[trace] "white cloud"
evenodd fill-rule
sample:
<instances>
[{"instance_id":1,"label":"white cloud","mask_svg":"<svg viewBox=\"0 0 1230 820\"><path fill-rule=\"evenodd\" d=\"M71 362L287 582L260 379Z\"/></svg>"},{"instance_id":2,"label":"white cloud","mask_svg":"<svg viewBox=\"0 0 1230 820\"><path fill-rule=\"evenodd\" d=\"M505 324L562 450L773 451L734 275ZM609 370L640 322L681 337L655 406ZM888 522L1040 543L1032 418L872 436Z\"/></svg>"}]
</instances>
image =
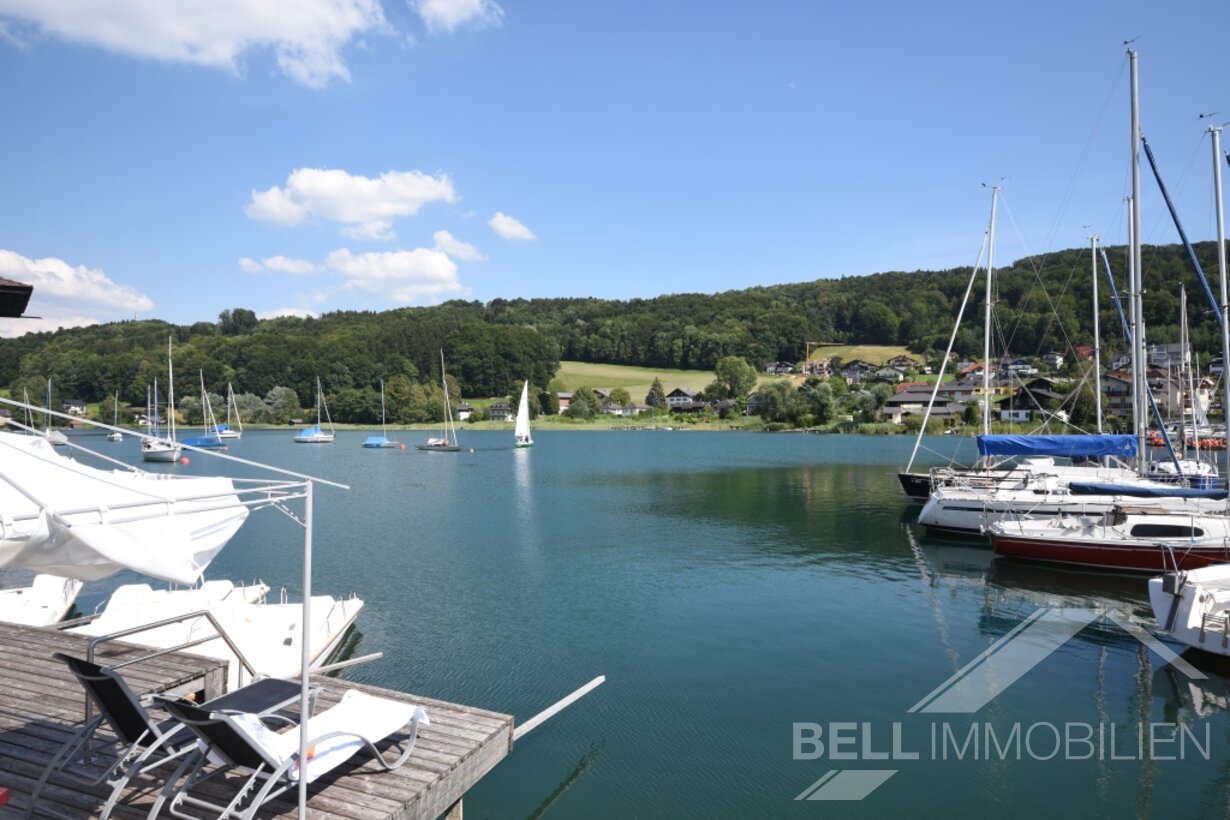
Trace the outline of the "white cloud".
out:
<instances>
[{"instance_id":1,"label":"white cloud","mask_svg":"<svg viewBox=\"0 0 1230 820\"><path fill-rule=\"evenodd\" d=\"M486 258L477 247L456 239L452 234L444 230L438 230L433 236L435 243L434 249L442 252L461 261L471 262L482 261Z\"/></svg>"},{"instance_id":2,"label":"white cloud","mask_svg":"<svg viewBox=\"0 0 1230 820\"><path fill-rule=\"evenodd\" d=\"M8 35L22 40L22 32L14 30L13 20L33 27L36 31L65 40L97 46L127 55L194 64L242 73L241 57L254 49L272 49L280 69L295 82L317 89L339 79L349 80L349 74L340 50L359 34L389 31L379 0L213 0L203 3L162 0L107 0L93 3L80 0L0 0L0 24L5 22Z\"/></svg>"},{"instance_id":3,"label":"white cloud","mask_svg":"<svg viewBox=\"0 0 1230 820\"><path fill-rule=\"evenodd\" d=\"M331 252L324 263L328 268L347 278L347 288L378 294L389 300L401 303L411 303L426 297L463 291L456 264L442 251L422 248L406 251L354 253L344 248Z\"/></svg>"},{"instance_id":4,"label":"white cloud","mask_svg":"<svg viewBox=\"0 0 1230 820\"><path fill-rule=\"evenodd\" d=\"M70 264L58 258L29 259L13 251L0 249L0 277L33 285L34 291L26 312L40 319L0 320L0 336L10 337L31 332L97 324L101 322L130 317L136 313L152 310L154 304L149 297L133 288L115 283L99 270Z\"/></svg>"},{"instance_id":5,"label":"white cloud","mask_svg":"<svg viewBox=\"0 0 1230 820\"><path fill-rule=\"evenodd\" d=\"M492 0L410 0L410 6L422 19L429 32L435 34L452 32L461 26L469 24L479 27L501 25L503 14L503 9Z\"/></svg>"},{"instance_id":6,"label":"white cloud","mask_svg":"<svg viewBox=\"0 0 1230 820\"><path fill-rule=\"evenodd\" d=\"M291 307L285 307L269 311L257 313L257 318L263 320L293 316L303 318L316 318L320 315L315 312L301 308Z\"/></svg>"},{"instance_id":7,"label":"white cloud","mask_svg":"<svg viewBox=\"0 0 1230 820\"><path fill-rule=\"evenodd\" d=\"M516 219L501 212L497 212L489 221L490 227L500 236L508 240L531 240L536 239L535 234L527 227Z\"/></svg>"},{"instance_id":8,"label":"white cloud","mask_svg":"<svg viewBox=\"0 0 1230 820\"><path fill-rule=\"evenodd\" d=\"M392 223L398 217L415 215L425 204L438 201L455 202L457 197L451 180L446 173L434 176L415 171L389 171L374 179L351 174L341 169L300 168L290 174L284 187L276 186L265 191L253 191L246 212L251 218L292 226L313 217L341 223L345 234L357 239L390 240L394 238Z\"/></svg>"},{"instance_id":9,"label":"white cloud","mask_svg":"<svg viewBox=\"0 0 1230 820\"><path fill-rule=\"evenodd\" d=\"M320 270L319 266L309 260L297 259L278 255L272 257L268 257L259 261L246 257L239 259L239 267L245 272L254 274L263 273L283 273L295 275L302 275L316 273Z\"/></svg>"}]
</instances>

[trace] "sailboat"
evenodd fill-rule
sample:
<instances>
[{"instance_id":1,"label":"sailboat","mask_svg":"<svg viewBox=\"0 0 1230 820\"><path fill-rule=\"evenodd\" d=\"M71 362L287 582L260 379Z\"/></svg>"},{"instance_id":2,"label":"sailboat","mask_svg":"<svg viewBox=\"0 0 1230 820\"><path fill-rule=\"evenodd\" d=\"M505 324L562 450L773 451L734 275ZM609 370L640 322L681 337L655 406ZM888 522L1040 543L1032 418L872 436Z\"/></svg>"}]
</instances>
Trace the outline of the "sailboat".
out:
<instances>
[{"instance_id":1,"label":"sailboat","mask_svg":"<svg viewBox=\"0 0 1230 820\"><path fill-rule=\"evenodd\" d=\"M173 369L171 351L172 341L168 338L168 373L169 377L167 410L169 418L168 423L169 435L162 439L158 424L158 407L157 382L155 378L152 414L146 414L152 420L147 436L142 439L141 446L142 460L148 462L174 463L178 461L182 448L175 438L174 397L173 388Z\"/></svg>"},{"instance_id":2,"label":"sailboat","mask_svg":"<svg viewBox=\"0 0 1230 820\"><path fill-rule=\"evenodd\" d=\"M417 449L427 451L456 452L460 450L456 435L451 408L445 371L443 352L441 350L441 373L443 394L444 412L443 428L441 437L429 438L425 444L416 445Z\"/></svg>"},{"instance_id":3,"label":"sailboat","mask_svg":"<svg viewBox=\"0 0 1230 820\"><path fill-rule=\"evenodd\" d=\"M118 427L118 391L117 391L114 398L113 427ZM123 440L123 434L118 430L113 430L107 437L109 441L120 442Z\"/></svg>"},{"instance_id":4,"label":"sailboat","mask_svg":"<svg viewBox=\"0 0 1230 820\"><path fill-rule=\"evenodd\" d=\"M316 380L317 392L316 408L317 412L317 422L315 426L304 428L293 438L296 443L333 443L335 432L325 402L319 376ZM321 426L322 410L324 419L328 422L329 430L325 431Z\"/></svg>"},{"instance_id":5,"label":"sailboat","mask_svg":"<svg viewBox=\"0 0 1230 820\"><path fill-rule=\"evenodd\" d=\"M370 436L365 439L362 444L363 448L376 449L388 449L405 448L401 443L388 439L385 409L385 401L383 380L381 379L380 384L382 430L382 435L378 436Z\"/></svg>"},{"instance_id":6,"label":"sailboat","mask_svg":"<svg viewBox=\"0 0 1230 820\"><path fill-rule=\"evenodd\" d=\"M528 379L523 384L515 425L515 446L519 448L534 446L530 431L530 418L528 398Z\"/></svg>"},{"instance_id":7,"label":"sailboat","mask_svg":"<svg viewBox=\"0 0 1230 820\"><path fill-rule=\"evenodd\" d=\"M242 422L231 383L227 383L227 414L225 423L216 425L217 434L223 439L240 439L243 431ZM233 428L231 424L232 416L233 411L237 429Z\"/></svg>"},{"instance_id":8,"label":"sailboat","mask_svg":"<svg viewBox=\"0 0 1230 820\"><path fill-rule=\"evenodd\" d=\"M217 424L203 378L203 370L199 371L204 432L202 436L185 439L184 444L193 447L204 449L226 449L226 445L219 433Z\"/></svg>"},{"instance_id":9,"label":"sailboat","mask_svg":"<svg viewBox=\"0 0 1230 820\"><path fill-rule=\"evenodd\" d=\"M47 383L46 410L44 414L44 435L50 442L53 446L63 446L68 443L67 438L62 432L52 430L50 424L50 415L52 388L52 380L48 378Z\"/></svg>"}]
</instances>

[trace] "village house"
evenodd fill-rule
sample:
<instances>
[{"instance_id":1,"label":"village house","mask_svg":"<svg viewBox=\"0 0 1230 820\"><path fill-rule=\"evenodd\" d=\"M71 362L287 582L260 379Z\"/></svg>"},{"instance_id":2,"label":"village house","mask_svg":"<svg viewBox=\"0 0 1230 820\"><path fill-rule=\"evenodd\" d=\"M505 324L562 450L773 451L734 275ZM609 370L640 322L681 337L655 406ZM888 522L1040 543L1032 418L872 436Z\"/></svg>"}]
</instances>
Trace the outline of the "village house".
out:
<instances>
[{"instance_id":1,"label":"village house","mask_svg":"<svg viewBox=\"0 0 1230 820\"><path fill-rule=\"evenodd\" d=\"M559 391L557 394L559 409L560 414L564 413L569 407L574 394L570 392Z\"/></svg>"},{"instance_id":2,"label":"village house","mask_svg":"<svg viewBox=\"0 0 1230 820\"><path fill-rule=\"evenodd\" d=\"M765 372L772 375L786 375L794 372L794 366L788 363L779 361L768 364L765 368Z\"/></svg>"},{"instance_id":3,"label":"village house","mask_svg":"<svg viewBox=\"0 0 1230 820\"><path fill-rule=\"evenodd\" d=\"M848 384L857 384L867 378L877 370L877 366L865 361L856 359L844 364L841 369L841 374Z\"/></svg>"},{"instance_id":4,"label":"village house","mask_svg":"<svg viewBox=\"0 0 1230 820\"><path fill-rule=\"evenodd\" d=\"M927 372L930 368L923 368L921 362L908 356L903 355L899 355L889 359L886 363L887 366L899 370L903 373L916 372Z\"/></svg>"},{"instance_id":5,"label":"village house","mask_svg":"<svg viewBox=\"0 0 1230 820\"><path fill-rule=\"evenodd\" d=\"M493 403L488 408L487 415L490 420L504 422L513 420L515 414L508 401L501 400Z\"/></svg>"},{"instance_id":6,"label":"village house","mask_svg":"<svg viewBox=\"0 0 1230 820\"><path fill-rule=\"evenodd\" d=\"M830 378L832 375L832 367L831 360L827 359L804 362L800 368L800 372L804 375L822 378Z\"/></svg>"},{"instance_id":7,"label":"village house","mask_svg":"<svg viewBox=\"0 0 1230 820\"><path fill-rule=\"evenodd\" d=\"M474 408L466 402L461 402L456 407L458 421L467 421L474 415Z\"/></svg>"},{"instance_id":8,"label":"village house","mask_svg":"<svg viewBox=\"0 0 1230 820\"><path fill-rule=\"evenodd\" d=\"M692 404L696 400L697 392L684 388L676 388L666 395L668 407L673 411L680 407Z\"/></svg>"},{"instance_id":9,"label":"village house","mask_svg":"<svg viewBox=\"0 0 1230 820\"><path fill-rule=\"evenodd\" d=\"M1055 369L1059 369L1063 367L1064 363L1064 358L1062 354L1055 352L1043 354L1042 361L1048 368Z\"/></svg>"}]
</instances>

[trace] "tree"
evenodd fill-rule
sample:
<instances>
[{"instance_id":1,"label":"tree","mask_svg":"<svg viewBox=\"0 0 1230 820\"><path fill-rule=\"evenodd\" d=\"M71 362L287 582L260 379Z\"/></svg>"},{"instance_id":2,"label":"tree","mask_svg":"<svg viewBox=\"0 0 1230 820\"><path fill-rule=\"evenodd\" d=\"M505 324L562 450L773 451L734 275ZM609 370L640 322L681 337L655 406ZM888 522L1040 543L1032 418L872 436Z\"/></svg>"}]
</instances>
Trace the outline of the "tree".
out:
<instances>
[{"instance_id":1,"label":"tree","mask_svg":"<svg viewBox=\"0 0 1230 820\"><path fill-rule=\"evenodd\" d=\"M220 333L224 336L233 336L250 333L257 327L258 320L254 312L243 308L236 308L232 310L225 310L220 313L218 324Z\"/></svg>"},{"instance_id":2,"label":"tree","mask_svg":"<svg viewBox=\"0 0 1230 820\"><path fill-rule=\"evenodd\" d=\"M283 424L288 422L291 418L299 415L302 411L299 399L294 390L286 387L277 386L270 390L265 399L265 403L268 409L269 417L273 423Z\"/></svg>"},{"instance_id":3,"label":"tree","mask_svg":"<svg viewBox=\"0 0 1230 820\"><path fill-rule=\"evenodd\" d=\"M601 412L601 404L593 390L587 387L578 387L574 392L568 409L564 411L564 415L576 419L589 419Z\"/></svg>"},{"instance_id":4,"label":"tree","mask_svg":"<svg viewBox=\"0 0 1230 820\"><path fill-rule=\"evenodd\" d=\"M610 401L625 407L632 403L631 397L629 392L626 388L620 387L616 387L611 392L610 397Z\"/></svg>"},{"instance_id":5,"label":"tree","mask_svg":"<svg viewBox=\"0 0 1230 820\"><path fill-rule=\"evenodd\" d=\"M756 387L758 376L754 368L742 358L737 356L727 356L718 360L715 366L715 373L716 381L720 383L726 394L719 398L744 398Z\"/></svg>"},{"instance_id":6,"label":"tree","mask_svg":"<svg viewBox=\"0 0 1230 820\"><path fill-rule=\"evenodd\" d=\"M981 405L976 402L968 402L962 413L962 420L965 425L970 426L977 426L981 424L982 418Z\"/></svg>"},{"instance_id":7,"label":"tree","mask_svg":"<svg viewBox=\"0 0 1230 820\"><path fill-rule=\"evenodd\" d=\"M649 406L656 409L662 409L668 406L665 390L659 378L655 377L650 389L646 397L645 403Z\"/></svg>"},{"instance_id":8,"label":"tree","mask_svg":"<svg viewBox=\"0 0 1230 820\"><path fill-rule=\"evenodd\" d=\"M558 415L560 412L558 394L548 390L544 390L538 394L538 400L541 414L546 415Z\"/></svg>"}]
</instances>

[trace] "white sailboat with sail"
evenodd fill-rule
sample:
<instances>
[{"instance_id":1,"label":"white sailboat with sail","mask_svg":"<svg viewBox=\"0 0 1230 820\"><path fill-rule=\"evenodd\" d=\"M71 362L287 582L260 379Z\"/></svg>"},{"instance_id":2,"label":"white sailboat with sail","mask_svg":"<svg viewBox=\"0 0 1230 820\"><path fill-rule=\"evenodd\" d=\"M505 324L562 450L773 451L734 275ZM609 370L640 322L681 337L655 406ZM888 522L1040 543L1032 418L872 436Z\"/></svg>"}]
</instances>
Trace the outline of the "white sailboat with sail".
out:
<instances>
[{"instance_id":1,"label":"white sailboat with sail","mask_svg":"<svg viewBox=\"0 0 1230 820\"><path fill-rule=\"evenodd\" d=\"M316 382L317 392L316 404L317 416L317 422L315 426L304 428L293 438L296 443L333 443L335 433L324 397L320 379L317 377ZM328 424L329 428L326 432L322 426L322 410L324 419Z\"/></svg>"},{"instance_id":2,"label":"white sailboat with sail","mask_svg":"<svg viewBox=\"0 0 1230 820\"><path fill-rule=\"evenodd\" d=\"M365 448L372 449L395 449L399 448L404 449L404 445L398 442L390 440L387 436L387 428L385 406L384 384L381 378L380 385L382 434L378 436L368 436L361 445Z\"/></svg>"},{"instance_id":3,"label":"white sailboat with sail","mask_svg":"<svg viewBox=\"0 0 1230 820\"><path fill-rule=\"evenodd\" d=\"M441 373L443 396L444 415L442 433L440 437L429 438L425 444L416 445L417 449L425 451L456 452L461 449L458 443L451 409L443 354L441 350Z\"/></svg>"},{"instance_id":4,"label":"white sailboat with sail","mask_svg":"<svg viewBox=\"0 0 1230 820\"><path fill-rule=\"evenodd\" d=\"M528 379L523 384L515 425L515 447L524 448L533 446L533 442L530 429L530 416L528 398Z\"/></svg>"}]
</instances>

